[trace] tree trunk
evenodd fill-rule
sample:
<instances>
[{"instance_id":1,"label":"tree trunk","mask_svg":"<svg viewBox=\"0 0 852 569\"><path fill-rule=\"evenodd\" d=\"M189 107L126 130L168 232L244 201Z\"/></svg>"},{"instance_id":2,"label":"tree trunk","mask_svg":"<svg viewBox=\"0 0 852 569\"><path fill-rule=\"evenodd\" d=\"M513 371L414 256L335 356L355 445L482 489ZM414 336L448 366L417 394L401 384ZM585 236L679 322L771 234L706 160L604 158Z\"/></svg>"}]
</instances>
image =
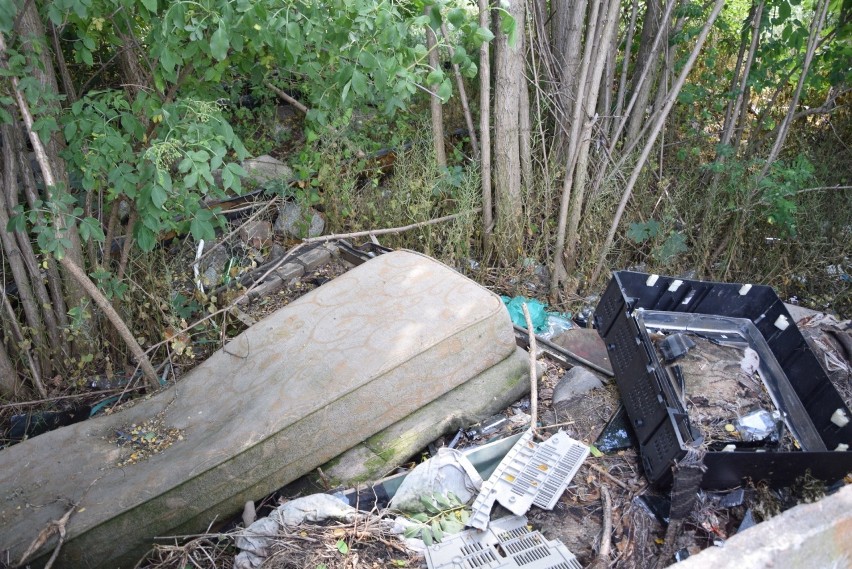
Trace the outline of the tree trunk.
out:
<instances>
[{"instance_id":1,"label":"tree trunk","mask_svg":"<svg viewBox=\"0 0 852 569\"><path fill-rule=\"evenodd\" d=\"M0 341L0 396L8 400L12 400L22 390L23 385L13 364L7 351L4 343Z\"/></svg>"},{"instance_id":2,"label":"tree trunk","mask_svg":"<svg viewBox=\"0 0 852 569\"><path fill-rule=\"evenodd\" d=\"M453 72L455 77L463 112L466 123L469 133L471 146L474 158L474 161L479 161L480 153L478 139L469 106L469 102L460 68L457 64L452 63ZM449 45L450 37L446 26L443 22L441 26L442 35Z\"/></svg>"},{"instance_id":3,"label":"tree trunk","mask_svg":"<svg viewBox=\"0 0 852 569\"><path fill-rule=\"evenodd\" d=\"M532 129L530 113L530 105L528 84L526 80L522 80L519 90L519 147L521 170L521 179L522 187L528 191L534 187L532 153Z\"/></svg>"},{"instance_id":4,"label":"tree trunk","mask_svg":"<svg viewBox=\"0 0 852 569\"><path fill-rule=\"evenodd\" d=\"M654 50L655 39L660 31L661 25L660 17L661 13L660 0L646 0L646 7L641 34L639 51L637 57L632 90L636 96L636 101L629 119L626 139L629 143L637 138L642 125L645 120L646 110L658 69L658 50ZM647 78L643 81L639 81L643 74L647 74ZM670 3L677 0L669 0Z\"/></svg>"},{"instance_id":5,"label":"tree trunk","mask_svg":"<svg viewBox=\"0 0 852 569\"><path fill-rule=\"evenodd\" d=\"M447 164L444 140L442 107L442 103L440 99L437 95L439 85L434 84L428 86L432 92L430 95L430 105L434 156L437 167L442 170L446 168ZM426 30L427 48L429 51L428 59L430 67L434 70L440 69L440 61L437 44L437 39L435 33L427 23ZM429 4L424 9L427 17L434 6Z\"/></svg>"},{"instance_id":6,"label":"tree trunk","mask_svg":"<svg viewBox=\"0 0 852 569\"><path fill-rule=\"evenodd\" d=\"M557 103L563 117L570 117L576 99L583 56L583 35L587 9L587 0L553 0L553 10L552 27L554 58L559 84ZM571 124L563 124L563 128L557 131L557 141L555 157L559 160L564 160L570 144L568 130Z\"/></svg>"},{"instance_id":7,"label":"tree trunk","mask_svg":"<svg viewBox=\"0 0 852 569\"><path fill-rule=\"evenodd\" d=\"M573 188L573 176L579 147L581 126L585 102L581 96L574 101L569 135L565 174L563 181L557 232L557 240L553 260L553 275L549 292L552 303L556 300L555 296L558 285L568 276L564 255L565 251L565 241L571 195ZM579 80L579 85L586 85L598 23L601 2L593 2L591 9Z\"/></svg>"},{"instance_id":8,"label":"tree trunk","mask_svg":"<svg viewBox=\"0 0 852 569\"><path fill-rule=\"evenodd\" d=\"M493 209L491 179L491 165L490 84L490 67L489 42L483 42L480 48L479 75L480 99L480 133L481 151L480 170L483 211L483 250L487 256L490 249L490 238L493 228ZM488 0L478 0L480 27L490 29L490 14Z\"/></svg>"},{"instance_id":9,"label":"tree trunk","mask_svg":"<svg viewBox=\"0 0 852 569\"><path fill-rule=\"evenodd\" d=\"M568 275L576 269L579 224L584 203L585 187L587 176L590 145L595 118L586 111L585 122L580 138L579 153L573 182L572 201L570 208L571 215L568 221L568 233L566 241L566 262ZM602 49L596 51L596 58L585 97L589 110L594 109L593 102L597 100L604 66L607 56L606 50ZM611 0L608 8L601 16L601 23L598 27L604 29L600 36L602 45L607 45L615 31L618 18L618 0ZM568 293L573 293L576 289L571 289Z\"/></svg>"},{"instance_id":10,"label":"tree trunk","mask_svg":"<svg viewBox=\"0 0 852 569\"><path fill-rule=\"evenodd\" d=\"M702 48L708 34L720 12L726 0L716 0L712 11L704 25L686 62L668 95L665 103L654 123L649 134L639 159L636 164L627 183L617 209L615 213L607 236L599 254L598 261L591 278L589 284L593 286L600 275L605 261L626 206L632 194L633 189L653 147L667 116L676 102L677 97Z\"/></svg>"},{"instance_id":11,"label":"tree trunk","mask_svg":"<svg viewBox=\"0 0 852 569\"><path fill-rule=\"evenodd\" d=\"M525 6L523 1L511 2L509 12L515 20L518 32L515 45L509 45L509 37L499 29L495 41L496 55L495 59L496 75L495 104L495 164L494 177L496 201L496 229L498 254L504 262L513 263L521 253L523 230L523 210L521 186L520 144L519 131L519 106L521 85L525 83L524 66L523 31L525 27Z\"/></svg>"},{"instance_id":12,"label":"tree trunk","mask_svg":"<svg viewBox=\"0 0 852 569\"><path fill-rule=\"evenodd\" d=\"M48 93L59 93L50 50L46 41L45 31L38 14L35 2L25 2L17 23L16 33L21 39L21 49L22 53L39 54L41 65L34 68L34 76ZM64 145L60 129L52 133L49 141L45 147L46 155L52 169L56 188L46 188L46 194L57 190L68 191L68 179L65 161L60 156L60 152ZM84 266L83 254L80 239L75 225L68 226L64 215L58 215L59 230L69 240L71 245L65 252L78 266ZM81 285L68 275L63 275L68 306L77 306L86 301L87 295ZM51 196L45 194L44 201L52 202ZM88 330L86 334L90 337L94 330Z\"/></svg>"},{"instance_id":13,"label":"tree trunk","mask_svg":"<svg viewBox=\"0 0 852 569\"><path fill-rule=\"evenodd\" d=\"M613 132L609 133L612 141L615 137L615 126L621 121L624 108L624 104L627 88L627 79L630 59L631 57L633 40L638 10L638 0L632 0L631 7L631 13L626 35L625 45L618 90L617 92L615 110L613 114Z\"/></svg>"}]
</instances>

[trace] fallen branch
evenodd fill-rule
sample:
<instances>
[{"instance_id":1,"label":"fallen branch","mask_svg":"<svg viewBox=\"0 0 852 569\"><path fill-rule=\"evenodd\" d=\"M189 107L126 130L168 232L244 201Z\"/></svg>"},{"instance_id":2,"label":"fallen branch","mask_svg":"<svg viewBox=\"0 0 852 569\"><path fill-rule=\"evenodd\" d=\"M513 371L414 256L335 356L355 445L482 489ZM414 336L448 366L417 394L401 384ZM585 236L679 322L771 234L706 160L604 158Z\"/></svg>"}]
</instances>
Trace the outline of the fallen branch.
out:
<instances>
[{"instance_id":1,"label":"fallen branch","mask_svg":"<svg viewBox=\"0 0 852 569\"><path fill-rule=\"evenodd\" d=\"M608 489L604 486L600 487L603 505L603 525L601 537L601 543L599 548L598 555L594 562L590 565L590 569L608 569L610 565L611 542L612 522L612 501Z\"/></svg>"},{"instance_id":2,"label":"fallen branch","mask_svg":"<svg viewBox=\"0 0 852 569\"><path fill-rule=\"evenodd\" d=\"M306 106L269 82L265 82L265 86L271 90L280 98L298 110L305 114L307 114L309 110Z\"/></svg>"},{"instance_id":3,"label":"fallen branch","mask_svg":"<svg viewBox=\"0 0 852 569\"><path fill-rule=\"evenodd\" d=\"M538 382L536 366L536 338L528 307L526 302L523 302L522 307L529 335L529 353L530 398L530 403L531 427L534 434L536 433L538 409Z\"/></svg>"},{"instance_id":4,"label":"fallen branch","mask_svg":"<svg viewBox=\"0 0 852 569\"><path fill-rule=\"evenodd\" d=\"M348 239L360 237L390 234L395 234L430 225L432 225L452 220L470 214L480 213L481 208L477 208L470 210L438 218L420 222L400 227L361 231L343 234L337 234L304 239L303 243L323 242L340 239Z\"/></svg>"},{"instance_id":5,"label":"fallen branch","mask_svg":"<svg viewBox=\"0 0 852 569\"><path fill-rule=\"evenodd\" d=\"M623 489L629 492L631 490L630 487L610 474L610 473L596 465L592 464L588 462L585 462L584 465L605 477Z\"/></svg>"}]
</instances>

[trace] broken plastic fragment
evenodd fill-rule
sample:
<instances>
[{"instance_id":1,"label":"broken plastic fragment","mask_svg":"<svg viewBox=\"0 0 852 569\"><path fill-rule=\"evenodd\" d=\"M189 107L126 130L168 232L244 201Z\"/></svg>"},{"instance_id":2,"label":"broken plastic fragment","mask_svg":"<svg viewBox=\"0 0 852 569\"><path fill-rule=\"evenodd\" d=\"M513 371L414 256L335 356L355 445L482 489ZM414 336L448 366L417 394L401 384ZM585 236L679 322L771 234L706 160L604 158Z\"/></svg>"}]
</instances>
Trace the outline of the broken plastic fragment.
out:
<instances>
[{"instance_id":1,"label":"broken plastic fragment","mask_svg":"<svg viewBox=\"0 0 852 569\"><path fill-rule=\"evenodd\" d=\"M831 417L831 422L837 426L841 428L845 427L849 423L849 419L844 410L839 408L834 411Z\"/></svg>"},{"instance_id":2,"label":"broken plastic fragment","mask_svg":"<svg viewBox=\"0 0 852 569\"><path fill-rule=\"evenodd\" d=\"M667 363L674 361L683 356L692 348L696 345L694 341L684 334L676 333L667 336L658 342L658 345L663 357Z\"/></svg>"},{"instance_id":3,"label":"broken plastic fragment","mask_svg":"<svg viewBox=\"0 0 852 569\"><path fill-rule=\"evenodd\" d=\"M848 451L849 447L849 445L845 443L839 443L835 449L833 450L843 452Z\"/></svg>"},{"instance_id":4,"label":"broken plastic fragment","mask_svg":"<svg viewBox=\"0 0 852 569\"><path fill-rule=\"evenodd\" d=\"M790 323L786 316L780 314L774 323L775 327L782 331L787 329L789 327Z\"/></svg>"},{"instance_id":5,"label":"broken plastic fragment","mask_svg":"<svg viewBox=\"0 0 852 569\"><path fill-rule=\"evenodd\" d=\"M533 505L549 510L553 508L561 495L589 453L588 447L570 437L561 430L541 444L533 442L533 431L529 430L523 435L502 460L493 474L483 485L472 507L472 515L467 525L483 530L488 527L490 512L496 500L514 514L521 515Z\"/></svg>"},{"instance_id":6,"label":"broken plastic fragment","mask_svg":"<svg viewBox=\"0 0 852 569\"><path fill-rule=\"evenodd\" d=\"M486 532L470 530L457 534L427 548L425 556L428 569L486 568L491 569L506 569L523 567L525 569L581 569L581 565L573 554L558 540L547 540L539 531L531 531L527 526L527 519L522 516L511 516L494 521Z\"/></svg>"},{"instance_id":7,"label":"broken plastic fragment","mask_svg":"<svg viewBox=\"0 0 852 569\"><path fill-rule=\"evenodd\" d=\"M659 275L655 274L650 274L652 275L649 275L646 281L646 286L654 286L659 278Z\"/></svg>"},{"instance_id":8,"label":"broken plastic fragment","mask_svg":"<svg viewBox=\"0 0 852 569\"><path fill-rule=\"evenodd\" d=\"M744 284L739 290L739 295L744 296L751 290L752 286L751 284Z\"/></svg>"}]
</instances>

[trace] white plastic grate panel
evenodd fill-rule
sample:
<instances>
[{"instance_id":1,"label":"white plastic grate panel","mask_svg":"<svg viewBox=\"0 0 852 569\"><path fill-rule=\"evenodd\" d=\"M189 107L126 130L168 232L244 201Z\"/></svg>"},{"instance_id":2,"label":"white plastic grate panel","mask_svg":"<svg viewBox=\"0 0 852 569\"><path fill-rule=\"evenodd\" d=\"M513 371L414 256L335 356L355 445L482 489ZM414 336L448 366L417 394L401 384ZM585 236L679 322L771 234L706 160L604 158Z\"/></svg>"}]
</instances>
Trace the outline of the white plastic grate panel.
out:
<instances>
[{"instance_id":1,"label":"white plastic grate panel","mask_svg":"<svg viewBox=\"0 0 852 569\"><path fill-rule=\"evenodd\" d=\"M575 557L560 541L549 541L539 532L529 530L525 516L512 516L494 521L486 531L470 530L448 537L444 542L428 547L425 554L428 569L583 569Z\"/></svg>"},{"instance_id":2,"label":"white plastic grate panel","mask_svg":"<svg viewBox=\"0 0 852 569\"><path fill-rule=\"evenodd\" d=\"M533 433L531 429L523 435L504 458L490 478L484 482L472 507L472 515L467 525L480 529L487 529L493 502L498 501L515 515L522 515L533 505L546 509L552 509L589 453L589 448L560 430L548 440L538 444L532 441Z\"/></svg>"}]
</instances>

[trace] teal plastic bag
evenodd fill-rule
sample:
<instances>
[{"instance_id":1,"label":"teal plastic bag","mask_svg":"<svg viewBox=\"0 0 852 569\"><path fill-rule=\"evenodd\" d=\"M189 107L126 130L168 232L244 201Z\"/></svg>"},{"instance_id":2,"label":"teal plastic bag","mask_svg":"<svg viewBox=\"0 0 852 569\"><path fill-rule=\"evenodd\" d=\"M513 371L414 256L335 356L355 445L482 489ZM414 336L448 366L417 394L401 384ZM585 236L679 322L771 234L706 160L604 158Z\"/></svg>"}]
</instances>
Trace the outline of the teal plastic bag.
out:
<instances>
[{"instance_id":1,"label":"teal plastic bag","mask_svg":"<svg viewBox=\"0 0 852 569\"><path fill-rule=\"evenodd\" d=\"M508 310L512 322L516 325L526 329L526 322L522 306L526 302L535 333L538 334L548 329L548 315L544 304L535 299L532 299L521 296L510 298L506 296L500 296Z\"/></svg>"}]
</instances>

